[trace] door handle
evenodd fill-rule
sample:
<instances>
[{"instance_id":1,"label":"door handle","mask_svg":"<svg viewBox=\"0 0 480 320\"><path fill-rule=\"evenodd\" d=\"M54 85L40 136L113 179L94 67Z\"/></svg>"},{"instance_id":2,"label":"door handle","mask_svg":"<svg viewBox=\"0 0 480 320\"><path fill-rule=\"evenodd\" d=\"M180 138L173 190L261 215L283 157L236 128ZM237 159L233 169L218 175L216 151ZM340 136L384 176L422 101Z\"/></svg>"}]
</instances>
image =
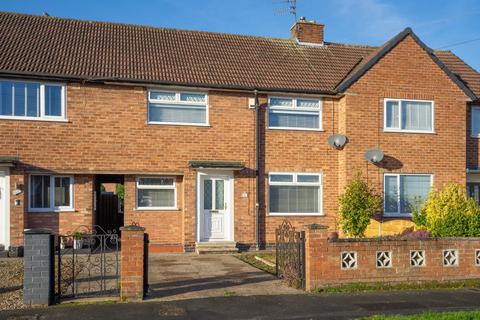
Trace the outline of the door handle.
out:
<instances>
[{"instance_id":1,"label":"door handle","mask_svg":"<svg viewBox=\"0 0 480 320\"><path fill-rule=\"evenodd\" d=\"M218 210L210 210L211 213L218 213Z\"/></svg>"}]
</instances>

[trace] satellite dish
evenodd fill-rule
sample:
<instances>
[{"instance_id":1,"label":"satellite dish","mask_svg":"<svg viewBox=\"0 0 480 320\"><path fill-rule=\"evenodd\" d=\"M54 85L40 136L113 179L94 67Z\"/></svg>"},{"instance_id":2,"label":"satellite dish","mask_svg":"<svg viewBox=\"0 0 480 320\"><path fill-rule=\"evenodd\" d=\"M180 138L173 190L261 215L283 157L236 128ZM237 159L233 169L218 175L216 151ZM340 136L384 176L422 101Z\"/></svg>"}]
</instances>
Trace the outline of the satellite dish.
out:
<instances>
[{"instance_id":1,"label":"satellite dish","mask_svg":"<svg viewBox=\"0 0 480 320\"><path fill-rule=\"evenodd\" d=\"M341 148L346 144L347 138L347 137L341 134L334 134L330 136L327 141L330 146L337 149Z\"/></svg>"},{"instance_id":2,"label":"satellite dish","mask_svg":"<svg viewBox=\"0 0 480 320\"><path fill-rule=\"evenodd\" d=\"M371 149L366 152L364 156L364 159L370 162L375 164L380 162L382 161L384 157L384 153L382 150L378 149Z\"/></svg>"}]
</instances>

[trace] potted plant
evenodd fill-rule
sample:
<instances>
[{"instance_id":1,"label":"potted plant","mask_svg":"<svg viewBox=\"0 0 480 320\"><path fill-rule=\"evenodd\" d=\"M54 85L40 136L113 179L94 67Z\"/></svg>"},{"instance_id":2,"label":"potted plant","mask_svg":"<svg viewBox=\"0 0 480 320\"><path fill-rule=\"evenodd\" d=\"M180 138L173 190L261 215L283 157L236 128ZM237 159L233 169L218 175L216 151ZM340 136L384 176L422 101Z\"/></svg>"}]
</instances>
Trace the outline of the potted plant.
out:
<instances>
[{"instance_id":1,"label":"potted plant","mask_svg":"<svg viewBox=\"0 0 480 320\"><path fill-rule=\"evenodd\" d=\"M83 246L83 237L82 233L77 231L73 235L74 242L73 247L77 250L82 248Z\"/></svg>"},{"instance_id":2,"label":"potted plant","mask_svg":"<svg viewBox=\"0 0 480 320\"><path fill-rule=\"evenodd\" d=\"M65 249L65 243L63 237L61 237L60 240L60 248L61 250Z\"/></svg>"}]
</instances>

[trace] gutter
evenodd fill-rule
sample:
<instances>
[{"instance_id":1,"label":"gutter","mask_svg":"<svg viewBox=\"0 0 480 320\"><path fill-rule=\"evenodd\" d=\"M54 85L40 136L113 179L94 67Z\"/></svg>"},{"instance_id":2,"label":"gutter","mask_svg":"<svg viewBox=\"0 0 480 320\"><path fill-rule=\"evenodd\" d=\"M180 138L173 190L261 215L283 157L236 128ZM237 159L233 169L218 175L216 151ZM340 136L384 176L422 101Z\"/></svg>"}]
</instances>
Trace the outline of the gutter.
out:
<instances>
[{"instance_id":1,"label":"gutter","mask_svg":"<svg viewBox=\"0 0 480 320\"><path fill-rule=\"evenodd\" d=\"M207 90L222 90L240 92L250 92L257 89L259 93L272 94L286 94L290 93L320 96L342 96L334 90L313 90L305 89L283 88L273 88L265 87L260 90L252 87L235 85L224 85L193 83L185 83L169 81L147 80L142 80L125 78L109 77L85 77L59 74L55 75L44 73L36 73L5 70L0 70L0 77L25 79L26 78L51 81L63 82L67 81L74 82L113 85L140 86L150 87L161 86L165 86L181 88L193 88Z\"/></svg>"}]
</instances>

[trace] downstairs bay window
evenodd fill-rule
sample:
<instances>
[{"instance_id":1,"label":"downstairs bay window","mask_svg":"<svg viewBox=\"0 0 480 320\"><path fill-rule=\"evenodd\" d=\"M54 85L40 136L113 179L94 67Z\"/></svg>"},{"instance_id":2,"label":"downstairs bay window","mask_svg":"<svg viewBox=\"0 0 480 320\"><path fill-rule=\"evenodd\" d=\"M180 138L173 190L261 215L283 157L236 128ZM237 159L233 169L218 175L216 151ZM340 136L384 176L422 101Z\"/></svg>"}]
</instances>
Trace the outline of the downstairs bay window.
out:
<instances>
[{"instance_id":1,"label":"downstairs bay window","mask_svg":"<svg viewBox=\"0 0 480 320\"><path fill-rule=\"evenodd\" d=\"M34 212L70 211L73 211L73 176L37 175L31 175L29 178L29 211Z\"/></svg>"},{"instance_id":2,"label":"downstairs bay window","mask_svg":"<svg viewBox=\"0 0 480 320\"><path fill-rule=\"evenodd\" d=\"M412 208L413 207L421 206L428 196L432 185L432 176L427 174L384 174L384 216L411 216Z\"/></svg>"},{"instance_id":3,"label":"downstairs bay window","mask_svg":"<svg viewBox=\"0 0 480 320\"><path fill-rule=\"evenodd\" d=\"M321 174L303 173L269 173L269 215L322 215L322 178Z\"/></svg>"},{"instance_id":4,"label":"downstairs bay window","mask_svg":"<svg viewBox=\"0 0 480 320\"><path fill-rule=\"evenodd\" d=\"M137 197L137 209L142 210L176 210L176 183L174 177L141 177L137 179L136 193Z\"/></svg>"}]
</instances>

